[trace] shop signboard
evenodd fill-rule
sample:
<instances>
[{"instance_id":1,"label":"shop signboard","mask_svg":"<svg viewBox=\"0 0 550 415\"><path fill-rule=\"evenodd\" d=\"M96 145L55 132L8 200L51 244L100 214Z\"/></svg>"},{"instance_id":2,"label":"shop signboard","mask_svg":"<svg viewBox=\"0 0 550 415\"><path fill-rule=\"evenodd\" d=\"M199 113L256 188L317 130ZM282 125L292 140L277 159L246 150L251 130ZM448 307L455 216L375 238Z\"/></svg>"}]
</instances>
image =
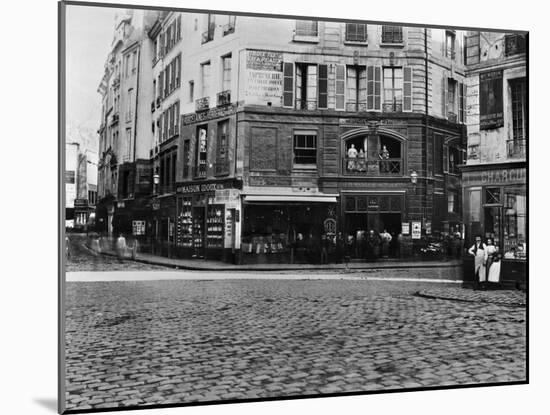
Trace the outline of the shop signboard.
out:
<instances>
[{"instance_id":1,"label":"shop signboard","mask_svg":"<svg viewBox=\"0 0 550 415\"><path fill-rule=\"evenodd\" d=\"M133 220L132 223L133 235L145 235L145 228L146 222L142 220Z\"/></svg>"},{"instance_id":2,"label":"shop signboard","mask_svg":"<svg viewBox=\"0 0 550 415\"><path fill-rule=\"evenodd\" d=\"M472 172L463 172L462 183L466 186L473 186L491 184L522 184L526 183L527 173L525 168L504 168L500 169L495 169Z\"/></svg>"},{"instance_id":3,"label":"shop signboard","mask_svg":"<svg viewBox=\"0 0 550 415\"><path fill-rule=\"evenodd\" d=\"M480 73L480 90L479 94L480 116L480 130L485 130L498 128L504 126L503 113L503 70L495 70L487 72Z\"/></svg>"},{"instance_id":4,"label":"shop signboard","mask_svg":"<svg viewBox=\"0 0 550 415\"><path fill-rule=\"evenodd\" d=\"M421 222L417 221L413 221L412 224L412 239L420 239L421 237Z\"/></svg>"},{"instance_id":5,"label":"shop signboard","mask_svg":"<svg viewBox=\"0 0 550 415\"><path fill-rule=\"evenodd\" d=\"M252 98L256 98L257 102L279 102L283 92L283 70L282 66L283 56L281 52L266 51L248 50L246 60L247 78L246 95Z\"/></svg>"},{"instance_id":6,"label":"shop signboard","mask_svg":"<svg viewBox=\"0 0 550 415\"><path fill-rule=\"evenodd\" d=\"M409 222L402 222L402 235L409 235L410 233L410 226Z\"/></svg>"}]
</instances>

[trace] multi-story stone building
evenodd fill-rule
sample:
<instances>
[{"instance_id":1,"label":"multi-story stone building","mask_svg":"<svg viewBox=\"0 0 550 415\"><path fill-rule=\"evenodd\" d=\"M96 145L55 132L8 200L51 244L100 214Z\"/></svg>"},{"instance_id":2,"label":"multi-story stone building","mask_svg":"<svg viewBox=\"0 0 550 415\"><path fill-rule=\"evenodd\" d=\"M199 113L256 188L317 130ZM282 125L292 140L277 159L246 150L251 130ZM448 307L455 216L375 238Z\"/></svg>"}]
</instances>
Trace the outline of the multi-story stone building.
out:
<instances>
[{"instance_id":1,"label":"multi-story stone building","mask_svg":"<svg viewBox=\"0 0 550 415\"><path fill-rule=\"evenodd\" d=\"M152 50L137 74L150 73L143 85L155 95L141 97L141 83L137 85L138 107L149 111L148 137L136 138L135 143L149 143L149 163L154 186L147 226L149 236L171 248L170 255L223 258L244 261L293 261L291 248L300 235L318 239L321 233L342 232L357 239L355 254L362 256L361 240L367 231L403 233L403 250L409 252L417 237L462 229L459 166L465 155L464 33L440 29L224 15L164 12L147 29L147 38L140 38L139 50ZM108 100L109 78L104 79L104 100ZM121 186L120 177L111 184ZM131 51L126 40L124 50ZM124 54L114 49L114 56Z\"/></svg>"},{"instance_id":2,"label":"multi-story stone building","mask_svg":"<svg viewBox=\"0 0 550 415\"><path fill-rule=\"evenodd\" d=\"M135 222L143 223L148 216L150 207L148 203L152 185L150 166L150 150L152 146L150 102L153 96L151 57L152 51L151 45L145 33L146 29L156 17L156 13L136 10L117 16L111 49L105 64L105 71L98 89L102 97L102 117L99 131L100 141L100 149L98 170L99 184L99 201L97 209L97 224L99 229L112 234L114 228L118 232L132 232L135 227ZM139 225L140 233L144 232L143 226Z\"/></svg>"},{"instance_id":3,"label":"multi-story stone building","mask_svg":"<svg viewBox=\"0 0 550 415\"><path fill-rule=\"evenodd\" d=\"M495 243L506 256L503 269L510 269L509 273L524 277L527 230L527 158L528 121L527 112L527 46L526 33L469 32L467 39L467 110L468 152L466 165L462 168L464 200L463 214L467 232L467 240L470 244L476 234L485 238L494 238Z\"/></svg>"}]
</instances>

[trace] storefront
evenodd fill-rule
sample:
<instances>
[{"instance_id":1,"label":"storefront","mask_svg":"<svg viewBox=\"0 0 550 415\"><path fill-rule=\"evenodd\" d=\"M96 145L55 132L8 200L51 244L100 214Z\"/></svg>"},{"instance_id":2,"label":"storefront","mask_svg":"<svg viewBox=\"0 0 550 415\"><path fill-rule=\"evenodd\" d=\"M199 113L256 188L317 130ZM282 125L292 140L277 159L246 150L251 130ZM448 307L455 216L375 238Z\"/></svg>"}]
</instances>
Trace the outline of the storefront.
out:
<instances>
[{"instance_id":1,"label":"storefront","mask_svg":"<svg viewBox=\"0 0 550 415\"><path fill-rule=\"evenodd\" d=\"M483 239L492 238L504 257L502 262L501 281L516 285L526 283L527 230L527 203L526 170L525 163L510 163L490 166L465 166L463 171L464 201L464 217L466 228L466 247L471 246L476 235L481 235ZM473 267L469 258L465 262L465 280L473 280Z\"/></svg>"},{"instance_id":2,"label":"storefront","mask_svg":"<svg viewBox=\"0 0 550 415\"><path fill-rule=\"evenodd\" d=\"M240 198L240 181L231 179L223 181L192 183L178 186L175 198L174 232L175 238L174 243L176 256L184 258L211 259L233 262L235 253L238 247L236 234L239 226Z\"/></svg>"},{"instance_id":3,"label":"storefront","mask_svg":"<svg viewBox=\"0 0 550 415\"><path fill-rule=\"evenodd\" d=\"M241 258L241 263L294 263L317 262L318 258L315 253L320 247L321 235L325 234L334 237L337 227L337 195L318 194L302 195L297 192L272 192L272 194L244 194L243 199L243 216L244 220L242 229Z\"/></svg>"}]
</instances>

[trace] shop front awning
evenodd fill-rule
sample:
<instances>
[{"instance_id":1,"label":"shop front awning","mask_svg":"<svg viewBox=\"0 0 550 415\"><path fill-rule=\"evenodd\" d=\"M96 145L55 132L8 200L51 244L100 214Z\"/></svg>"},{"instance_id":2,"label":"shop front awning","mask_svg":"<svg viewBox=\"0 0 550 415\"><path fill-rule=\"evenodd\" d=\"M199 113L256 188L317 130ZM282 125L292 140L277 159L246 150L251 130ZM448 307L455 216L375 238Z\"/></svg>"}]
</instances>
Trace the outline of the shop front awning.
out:
<instances>
[{"instance_id":1,"label":"shop front awning","mask_svg":"<svg viewBox=\"0 0 550 415\"><path fill-rule=\"evenodd\" d=\"M290 203L294 202L321 203L336 203L338 198L334 195L296 195L292 194L282 195L268 195L264 194L262 195L245 195L244 200L246 202L275 202L282 203L280 202Z\"/></svg>"}]
</instances>

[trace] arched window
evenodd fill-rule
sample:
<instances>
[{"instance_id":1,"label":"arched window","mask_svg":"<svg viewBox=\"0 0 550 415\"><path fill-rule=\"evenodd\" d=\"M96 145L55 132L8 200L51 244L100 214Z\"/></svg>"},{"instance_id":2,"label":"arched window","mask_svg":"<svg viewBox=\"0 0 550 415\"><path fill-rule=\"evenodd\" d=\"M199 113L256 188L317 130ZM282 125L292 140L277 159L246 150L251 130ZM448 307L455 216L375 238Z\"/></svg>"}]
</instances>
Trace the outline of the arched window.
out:
<instances>
[{"instance_id":1,"label":"arched window","mask_svg":"<svg viewBox=\"0 0 550 415\"><path fill-rule=\"evenodd\" d=\"M343 170L344 174L377 176L375 175L403 175L404 168L403 163L403 141L387 135L375 135L357 135L349 138L344 141L344 147Z\"/></svg>"}]
</instances>

